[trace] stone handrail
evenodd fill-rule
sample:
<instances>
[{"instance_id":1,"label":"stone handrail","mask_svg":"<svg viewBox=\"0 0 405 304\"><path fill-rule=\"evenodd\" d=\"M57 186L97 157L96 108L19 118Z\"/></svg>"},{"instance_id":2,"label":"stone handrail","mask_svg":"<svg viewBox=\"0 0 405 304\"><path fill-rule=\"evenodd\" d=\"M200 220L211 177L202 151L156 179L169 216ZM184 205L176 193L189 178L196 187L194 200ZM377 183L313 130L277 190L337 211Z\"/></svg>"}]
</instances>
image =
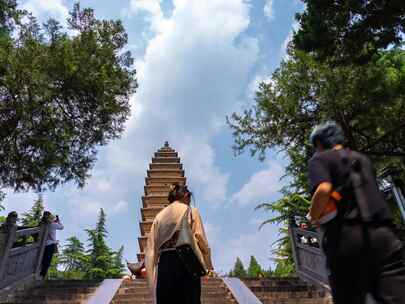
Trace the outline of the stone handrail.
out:
<instances>
[{"instance_id":1,"label":"stone handrail","mask_svg":"<svg viewBox=\"0 0 405 304\"><path fill-rule=\"evenodd\" d=\"M39 273L46 239L45 237L47 233L47 226L45 225L39 227L19 229L15 224L0 231L0 293L3 288L7 287L30 278L34 279L37 274ZM31 237L33 238L33 242L28 244L19 245L17 241L22 237L26 238Z\"/></svg>"},{"instance_id":2,"label":"stone handrail","mask_svg":"<svg viewBox=\"0 0 405 304\"><path fill-rule=\"evenodd\" d=\"M318 242L320 239L317 232L301 229L295 224L295 219L291 219L289 225L289 233L292 244L293 257L294 259L297 275L304 280L329 291L328 276L325 257Z\"/></svg>"}]
</instances>

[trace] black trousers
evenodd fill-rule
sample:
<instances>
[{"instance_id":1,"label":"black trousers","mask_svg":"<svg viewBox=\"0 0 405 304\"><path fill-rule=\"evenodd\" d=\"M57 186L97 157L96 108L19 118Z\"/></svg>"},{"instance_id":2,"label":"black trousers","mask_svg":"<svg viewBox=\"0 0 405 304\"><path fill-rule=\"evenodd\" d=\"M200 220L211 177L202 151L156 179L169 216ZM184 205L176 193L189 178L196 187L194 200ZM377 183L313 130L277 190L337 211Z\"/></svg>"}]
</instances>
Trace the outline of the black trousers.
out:
<instances>
[{"instance_id":1,"label":"black trousers","mask_svg":"<svg viewBox=\"0 0 405 304\"><path fill-rule=\"evenodd\" d=\"M201 282L200 278L195 278L190 275L175 251L168 251L162 253L159 260L158 268L156 294L157 304L201 304Z\"/></svg>"},{"instance_id":2,"label":"black trousers","mask_svg":"<svg viewBox=\"0 0 405 304\"><path fill-rule=\"evenodd\" d=\"M40 274L43 277L45 277L51 264L52 258L57 249L57 245L56 244L53 244L45 246L42 262Z\"/></svg>"},{"instance_id":3,"label":"black trousers","mask_svg":"<svg viewBox=\"0 0 405 304\"><path fill-rule=\"evenodd\" d=\"M405 304L405 266L401 242L389 226L345 222L338 225L333 225L327 228L324 238L323 247L327 257L327 261L330 272L330 282L334 304L364 304L366 300L366 295L371 294L378 303L387 304Z\"/></svg>"}]
</instances>

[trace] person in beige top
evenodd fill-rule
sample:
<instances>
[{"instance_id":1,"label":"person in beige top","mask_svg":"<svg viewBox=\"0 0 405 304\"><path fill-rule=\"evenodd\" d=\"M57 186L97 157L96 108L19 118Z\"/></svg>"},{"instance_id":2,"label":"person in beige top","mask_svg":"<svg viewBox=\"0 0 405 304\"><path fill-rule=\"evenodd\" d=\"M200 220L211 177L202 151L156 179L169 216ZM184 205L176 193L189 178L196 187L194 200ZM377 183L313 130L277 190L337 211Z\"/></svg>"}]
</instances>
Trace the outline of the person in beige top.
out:
<instances>
[{"instance_id":1,"label":"person in beige top","mask_svg":"<svg viewBox=\"0 0 405 304\"><path fill-rule=\"evenodd\" d=\"M200 278L192 276L187 270L185 266L178 256L175 247L181 221L190 207L191 192L184 186L176 184L172 186L168 196L169 204L156 216L149 234L145 251L145 265L149 283L155 293L156 304L201 304L201 282ZM205 266L208 272L212 272L213 268L211 258L211 254L201 217L197 208L191 208L191 226L200 249L203 256Z\"/></svg>"}]
</instances>

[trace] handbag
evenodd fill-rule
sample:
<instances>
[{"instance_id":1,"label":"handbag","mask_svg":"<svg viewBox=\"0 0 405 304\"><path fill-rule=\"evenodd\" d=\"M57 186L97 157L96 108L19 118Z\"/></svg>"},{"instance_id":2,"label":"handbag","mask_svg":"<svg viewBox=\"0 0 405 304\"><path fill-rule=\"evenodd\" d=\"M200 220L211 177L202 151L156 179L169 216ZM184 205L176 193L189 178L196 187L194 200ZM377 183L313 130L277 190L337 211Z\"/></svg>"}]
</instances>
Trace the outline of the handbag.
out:
<instances>
[{"instance_id":1,"label":"handbag","mask_svg":"<svg viewBox=\"0 0 405 304\"><path fill-rule=\"evenodd\" d=\"M189 273L194 277L201 277L207 274L206 268L202 254L189 222L189 218L193 219L192 218L191 207L187 211L181 220L179 233L175 248L178 255L180 259L184 264Z\"/></svg>"}]
</instances>

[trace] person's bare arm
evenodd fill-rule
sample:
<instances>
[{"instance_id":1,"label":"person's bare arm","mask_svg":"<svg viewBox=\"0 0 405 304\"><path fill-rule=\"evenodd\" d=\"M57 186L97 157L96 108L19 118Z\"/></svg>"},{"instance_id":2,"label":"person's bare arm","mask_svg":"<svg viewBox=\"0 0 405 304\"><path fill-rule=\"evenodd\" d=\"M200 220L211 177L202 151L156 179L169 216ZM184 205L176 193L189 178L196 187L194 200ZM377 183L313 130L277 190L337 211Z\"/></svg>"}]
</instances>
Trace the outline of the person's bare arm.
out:
<instances>
[{"instance_id":1,"label":"person's bare arm","mask_svg":"<svg viewBox=\"0 0 405 304\"><path fill-rule=\"evenodd\" d=\"M311 203L311 207L309 212L312 222L317 222L319 219L327 203L330 198L330 195L332 191L332 184L329 182L321 182L323 183L319 184L312 198Z\"/></svg>"}]
</instances>

